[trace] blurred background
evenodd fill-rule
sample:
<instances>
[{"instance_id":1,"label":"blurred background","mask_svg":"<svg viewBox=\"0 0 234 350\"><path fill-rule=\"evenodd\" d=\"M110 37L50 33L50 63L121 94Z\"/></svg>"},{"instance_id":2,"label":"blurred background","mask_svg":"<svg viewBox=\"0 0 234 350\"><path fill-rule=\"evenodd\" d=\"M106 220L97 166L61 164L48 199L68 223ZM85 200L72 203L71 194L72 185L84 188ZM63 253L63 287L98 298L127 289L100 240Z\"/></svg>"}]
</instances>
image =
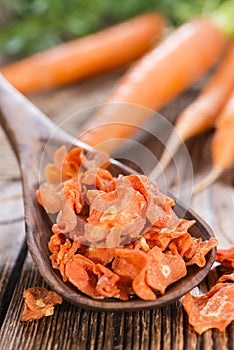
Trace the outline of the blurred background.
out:
<instances>
[{"instance_id":1,"label":"blurred background","mask_svg":"<svg viewBox=\"0 0 234 350\"><path fill-rule=\"evenodd\" d=\"M216 8L224 1L220 0L195 0L191 1L187 0L117 0L71 0L67 1L61 0L0 0L0 23L1 27L0 38L0 53L4 56L4 60L11 61L45 49L60 43L95 32L103 28L144 12L151 10L158 10L163 12L167 16L170 26L177 26L195 15L211 13Z\"/></svg>"}]
</instances>

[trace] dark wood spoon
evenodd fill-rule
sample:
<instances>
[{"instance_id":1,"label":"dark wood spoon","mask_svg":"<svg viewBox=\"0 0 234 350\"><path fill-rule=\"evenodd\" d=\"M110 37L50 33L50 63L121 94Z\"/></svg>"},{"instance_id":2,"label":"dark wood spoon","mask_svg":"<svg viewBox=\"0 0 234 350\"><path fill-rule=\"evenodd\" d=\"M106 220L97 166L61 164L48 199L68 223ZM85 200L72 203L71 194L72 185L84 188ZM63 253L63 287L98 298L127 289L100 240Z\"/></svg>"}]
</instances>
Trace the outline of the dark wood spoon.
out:
<instances>
[{"instance_id":1,"label":"dark wood spoon","mask_svg":"<svg viewBox=\"0 0 234 350\"><path fill-rule=\"evenodd\" d=\"M42 276L53 290L57 291L64 299L81 307L94 309L104 311L133 311L150 308L160 307L175 301L202 281L209 271L214 261L215 255L215 248L206 257L207 262L203 268L193 267L189 267L187 275L182 279L168 287L165 294L159 297L154 301L144 301L137 298L133 298L128 301L108 300L96 300L89 297L80 292L69 283L64 283L58 271L53 269L49 257L48 242L51 235L51 222L44 210L37 202L35 196L35 192L39 184L39 172L42 155L45 150L45 146L53 134L52 142L46 147L48 155L51 159L55 149L63 144L70 145L73 143L78 146L83 147L86 151L90 151L90 147L79 142L73 137L62 130L60 130L40 111L28 100L16 90L0 75L0 121L11 143L19 162L22 177L25 214L26 232L26 238L29 251ZM206 240L213 236L213 232L207 224L196 214L190 210L186 211L183 205L176 199L175 213L180 217L186 212L185 219L195 219L196 223L190 230L191 235ZM115 175L119 173L125 174L136 173L134 170L112 159L110 169Z\"/></svg>"}]
</instances>

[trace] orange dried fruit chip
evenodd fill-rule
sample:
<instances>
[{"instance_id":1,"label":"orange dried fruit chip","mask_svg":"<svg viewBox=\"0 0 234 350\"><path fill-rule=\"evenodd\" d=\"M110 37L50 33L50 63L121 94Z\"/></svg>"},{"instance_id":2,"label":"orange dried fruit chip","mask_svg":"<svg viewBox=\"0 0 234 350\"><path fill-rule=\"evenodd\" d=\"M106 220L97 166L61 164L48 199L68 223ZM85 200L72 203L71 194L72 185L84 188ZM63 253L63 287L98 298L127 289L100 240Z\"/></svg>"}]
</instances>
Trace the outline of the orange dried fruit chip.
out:
<instances>
[{"instance_id":1,"label":"orange dried fruit chip","mask_svg":"<svg viewBox=\"0 0 234 350\"><path fill-rule=\"evenodd\" d=\"M98 278L93 271L95 265L93 262L82 255L78 254L74 255L69 259L65 266L65 274L70 282L75 286L82 292L94 298L105 298L96 291L96 286Z\"/></svg>"},{"instance_id":2,"label":"orange dried fruit chip","mask_svg":"<svg viewBox=\"0 0 234 350\"><path fill-rule=\"evenodd\" d=\"M148 254L151 259L147 270L146 277L147 284L155 290L159 291L162 294L164 294L167 287L171 284L177 281L186 275L187 271L185 263L182 257L178 253L174 255L169 251L163 253L159 247L155 246Z\"/></svg>"},{"instance_id":3,"label":"orange dried fruit chip","mask_svg":"<svg viewBox=\"0 0 234 350\"><path fill-rule=\"evenodd\" d=\"M23 296L25 300L25 306L20 318L21 321L26 321L31 322L31 321L39 319L44 316L51 316L54 312L54 306L62 303L62 299L56 292L52 291L48 291L47 289L39 287L33 287L35 288L30 288L24 291Z\"/></svg>"},{"instance_id":4,"label":"orange dried fruit chip","mask_svg":"<svg viewBox=\"0 0 234 350\"><path fill-rule=\"evenodd\" d=\"M234 272L225 274L219 278L217 282L227 282L229 281L234 282Z\"/></svg>"},{"instance_id":5,"label":"orange dried fruit chip","mask_svg":"<svg viewBox=\"0 0 234 350\"><path fill-rule=\"evenodd\" d=\"M132 174L122 178L122 183L127 185L127 186L131 187L142 194L145 198L146 200L149 196L149 184L150 184L149 180L146 176L142 175L141 176Z\"/></svg>"},{"instance_id":6,"label":"orange dried fruit chip","mask_svg":"<svg viewBox=\"0 0 234 350\"><path fill-rule=\"evenodd\" d=\"M120 279L120 277L109 269L101 264L96 264L93 269L93 271L98 277L98 279L96 287L96 291L101 295L105 297L110 297L120 298L120 291L118 288L117 283Z\"/></svg>"},{"instance_id":7,"label":"orange dried fruit chip","mask_svg":"<svg viewBox=\"0 0 234 350\"><path fill-rule=\"evenodd\" d=\"M212 237L207 241L202 241L198 243L198 246L195 253L190 260L185 264L189 265L187 266L195 264L201 267L205 266L206 262L206 258L205 257L208 252L217 246L218 242L218 241L216 238Z\"/></svg>"},{"instance_id":8,"label":"orange dried fruit chip","mask_svg":"<svg viewBox=\"0 0 234 350\"><path fill-rule=\"evenodd\" d=\"M82 292L94 298L113 297L127 300L133 293L145 300L153 300L157 297L155 292L163 294L168 286L184 276L187 271L185 262L189 265L196 264L203 267L206 262L205 256L211 249L217 245L217 241L213 238L205 242L190 236L188 230L194 222L178 218L173 210L174 200L161 193L157 185L145 176L132 174L127 176L119 175L116 179L108 170L104 169L109 163L109 158L106 153L93 151L86 156L81 148L75 148L67 153L66 147L62 145L55 153L52 163L47 165L46 170L47 182L41 185L37 193L38 202L49 212L56 213L56 223L52 227L53 234L48 245L49 249L52 253L50 257L53 268L58 269L64 281L69 281Z\"/></svg>"},{"instance_id":9,"label":"orange dried fruit chip","mask_svg":"<svg viewBox=\"0 0 234 350\"><path fill-rule=\"evenodd\" d=\"M205 331L212 328L217 328L221 331L224 331L229 324L234 320L234 276L231 277L231 282L225 282L226 280L230 281L230 276L228 280L228 275L220 279L214 287L204 295L200 296L193 296L188 292L182 299L182 303L188 315L189 322L194 328L197 333L201 334Z\"/></svg>"},{"instance_id":10,"label":"orange dried fruit chip","mask_svg":"<svg viewBox=\"0 0 234 350\"><path fill-rule=\"evenodd\" d=\"M72 179L67 181L63 184L63 194L65 198L65 199L75 211L76 213L80 213L84 205L84 200L81 194L81 185L76 177Z\"/></svg>"},{"instance_id":11,"label":"orange dried fruit chip","mask_svg":"<svg viewBox=\"0 0 234 350\"><path fill-rule=\"evenodd\" d=\"M112 180L113 180L111 173L108 170L104 169L96 168L92 168L85 171L81 178L81 183L92 188L102 191L109 191L113 186Z\"/></svg>"},{"instance_id":12,"label":"orange dried fruit chip","mask_svg":"<svg viewBox=\"0 0 234 350\"><path fill-rule=\"evenodd\" d=\"M159 246L162 250L165 250L168 246L171 241L178 238L178 245L180 241L184 240L184 236L187 232L188 229L195 223L193 220L189 220L181 219L177 227L173 230L168 229L166 228L162 228L164 229L154 226L150 227L145 233L144 236L149 243L151 247L155 246L155 245ZM187 235L191 238L189 234Z\"/></svg>"},{"instance_id":13,"label":"orange dried fruit chip","mask_svg":"<svg viewBox=\"0 0 234 350\"><path fill-rule=\"evenodd\" d=\"M109 166L110 162L108 153L107 153L103 151L95 151L95 150L90 152L84 157L82 165L87 169L94 168L105 168Z\"/></svg>"},{"instance_id":14,"label":"orange dried fruit chip","mask_svg":"<svg viewBox=\"0 0 234 350\"><path fill-rule=\"evenodd\" d=\"M197 251L198 245L200 240L193 237L187 232L178 237L173 239L173 241L175 244L180 255L187 260L192 258L195 254Z\"/></svg>"},{"instance_id":15,"label":"orange dried fruit chip","mask_svg":"<svg viewBox=\"0 0 234 350\"><path fill-rule=\"evenodd\" d=\"M82 148L79 148L77 147L69 151L65 158L65 161L70 162L74 162L79 168L84 158L84 152Z\"/></svg>"},{"instance_id":16,"label":"orange dried fruit chip","mask_svg":"<svg viewBox=\"0 0 234 350\"><path fill-rule=\"evenodd\" d=\"M63 202L63 197L61 189L61 186L58 184L46 183L46 182L39 186L41 187L37 190L36 196L37 194L37 199L40 205L42 205L47 212L53 214L57 212L62 208Z\"/></svg>"},{"instance_id":17,"label":"orange dried fruit chip","mask_svg":"<svg viewBox=\"0 0 234 350\"><path fill-rule=\"evenodd\" d=\"M106 265L110 263L114 258L114 250L110 248L111 249L105 248L100 248L90 247L86 250L85 255L86 257L91 260L95 263L99 263L105 266Z\"/></svg>"},{"instance_id":18,"label":"orange dried fruit chip","mask_svg":"<svg viewBox=\"0 0 234 350\"><path fill-rule=\"evenodd\" d=\"M135 278L132 283L132 286L134 291L137 296L144 300L155 300L156 298L156 294L153 292L151 287L147 284L146 277L147 268L145 266L145 268L141 270L141 271Z\"/></svg>"},{"instance_id":19,"label":"orange dried fruit chip","mask_svg":"<svg viewBox=\"0 0 234 350\"><path fill-rule=\"evenodd\" d=\"M218 249L216 253L216 261L221 263L224 267L230 268L234 268L234 246L233 246L228 249Z\"/></svg>"},{"instance_id":20,"label":"orange dried fruit chip","mask_svg":"<svg viewBox=\"0 0 234 350\"><path fill-rule=\"evenodd\" d=\"M112 265L112 270L119 275L128 279L131 280L135 279L139 274L144 267L146 266L148 262L148 258L147 254L137 249L120 249L120 248L115 250L116 257L113 262Z\"/></svg>"},{"instance_id":21,"label":"orange dried fruit chip","mask_svg":"<svg viewBox=\"0 0 234 350\"><path fill-rule=\"evenodd\" d=\"M74 210L70 205L68 202L65 202L61 210L58 214L56 221L57 221L57 226L61 233L66 233L70 232L74 230L77 224L77 216Z\"/></svg>"},{"instance_id":22,"label":"orange dried fruit chip","mask_svg":"<svg viewBox=\"0 0 234 350\"><path fill-rule=\"evenodd\" d=\"M67 154L67 150L65 146L63 145L57 149L54 154L53 158L53 162L57 169L61 172L64 161Z\"/></svg>"},{"instance_id":23,"label":"orange dried fruit chip","mask_svg":"<svg viewBox=\"0 0 234 350\"><path fill-rule=\"evenodd\" d=\"M144 227L145 221L144 210L146 202L143 196L132 188L131 187L117 186L116 190L111 192L95 191L97 190L88 191L88 197L90 201L90 211L85 228L87 240L91 242L99 241L98 236L94 233L99 232L101 239L108 238L106 243L108 247L113 247L121 244L120 239L122 235L123 241L126 236L135 237L139 235Z\"/></svg>"},{"instance_id":24,"label":"orange dried fruit chip","mask_svg":"<svg viewBox=\"0 0 234 350\"><path fill-rule=\"evenodd\" d=\"M54 164L50 163L46 165L44 173L45 173L45 177L47 182L51 183L55 183L60 181L61 179L61 173L57 167Z\"/></svg>"}]
</instances>

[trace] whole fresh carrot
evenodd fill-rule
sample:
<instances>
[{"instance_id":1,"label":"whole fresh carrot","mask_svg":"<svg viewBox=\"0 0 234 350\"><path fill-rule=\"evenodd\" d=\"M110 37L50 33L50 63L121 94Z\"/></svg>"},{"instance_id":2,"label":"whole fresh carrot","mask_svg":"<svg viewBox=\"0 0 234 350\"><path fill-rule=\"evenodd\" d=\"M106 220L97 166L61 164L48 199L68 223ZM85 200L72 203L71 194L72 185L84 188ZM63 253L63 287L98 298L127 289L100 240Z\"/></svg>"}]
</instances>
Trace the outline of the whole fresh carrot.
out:
<instances>
[{"instance_id":1,"label":"whole fresh carrot","mask_svg":"<svg viewBox=\"0 0 234 350\"><path fill-rule=\"evenodd\" d=\"M93 146L103 143L108 139L115 139L128 137L137 129L127 124L141 125L152 113L152 109L159 110L169 101L192 84L214 64L224 49L227 38L211 18L206 17L195 19L183 25L174 31L154 49L147 53L134 64L119 81L106 101L104 106L83 125L84 134L81 136L81 140ZM148 108L142 113L140 108L133 115L129 112L128 103L143 106ZM103 144L103 148L109 152L113 151L117 146L119 142ZM108 124L114 122L124 125L121 127L114 126L112 129ZM118 102L120 104L112 104Z\"/></svg>"},{"instance_id":2,"label":"whole fresh carrot","mask_svg":"<svg viewBox=\"0 0 234 350\"><path fill-rule=\"evenodd\" d=\"M233 125L234 121L234 88L231 93L225 106L225 107L222 112L218 117L215 122L215 126L217 130L228 127Z\"/></svg>"},{"instance_id":3,"label":"whole fresh carrot","mask_svg":"<svg viewBox=\"0 0 234 350\"><path fill-rule=\"evenodd\" d=\"M177 119L174 128L174 130L170 136L165 148L165 149L159 162L161 169L164 169L168 164L181 143L189 138L205 131L214 126L215 121L226 101L226 100L234 87L234 40L230 46L220 65L208 81L196 99L184 109Z\"/></svg>"},{"instance_id":4,"label":"whole fresh carrot","mask_svg":"<svg viewBox=\"0 0 234 350\"><path fill-rule=\"evenodd\" d=\"M211 147L212 157L212 168L208 176L195 186L193 190L193 193L199 192L210 185L227 169L234 165L234 88L232 93L227 103L218 117L216 123L216 130L213 138Z\"/></svg>"},{"instance_id":5,"label":"whole fresh carrot","mask_svg":"<svg viewBox=\"0 0 234 350\"><path fill-rule=\"evenodd\" d=\"M97 33L59 45L55 47L0 68L0 72L18 89L25 94L50 88L61 86L92 75L125 65L138 57L142 54L151 46L153 41L160 36L165 25L165 21L164 16L156 12L151 12L136 17L114 26L103 30Z\"/></svg>"}]
</instances>

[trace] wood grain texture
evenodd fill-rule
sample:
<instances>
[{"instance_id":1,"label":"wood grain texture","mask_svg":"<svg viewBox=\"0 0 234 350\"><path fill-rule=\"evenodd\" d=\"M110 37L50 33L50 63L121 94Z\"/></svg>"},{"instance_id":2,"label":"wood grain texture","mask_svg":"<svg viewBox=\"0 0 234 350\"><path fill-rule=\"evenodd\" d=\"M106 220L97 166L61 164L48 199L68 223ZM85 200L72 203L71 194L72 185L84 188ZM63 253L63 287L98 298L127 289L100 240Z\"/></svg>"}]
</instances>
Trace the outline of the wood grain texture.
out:
<instances>
[{"instance_id":1,"label":"wood grain texture","mask_svg":"<svg viewBox=\"0 0 234 350\"><path fill-rule=\"evenodd\" d=\"M55 308L54 315L31 323L23 323L19 321L20 314L23 308L22 295L25 288L39 285L44 287L48 287L42 279L37 270L32 263L30 256L28 256L24 264L21 276L16 284L10 305L0 332L0 345L2 349L16 349L39 350L56 349L60 350L75 349L95 349L99 350L120 349L139 349L143 350L148 349L171 349L175 350L186 349L232 349L233 343L233 325L229 326L224 333L214 330L207 331L202 336L197 335L187 323L187 318L179 301L165 308L128 313L118 313L112 312L106 313L81 309L73 305L66 302ZM206 279L205 283L208 283L208 279Z\"/></svg>"},{"instance_id":2,"label":"wood grain texture","mask_svg":"<svg viewBox=\"0 0 234 350\"><path fill-rule=\"evenodd\" d=\"M54 315L32 323L21 323L19 319L23 306L22 294L24 289L35 286L42 286L47 287L34 265L30 256L25 259L24 238L24 221L14 222L22 213L22 201L18 198L14 205L6 203L7 210L0 212L0 217L5 223L0 225L0 311L3 304L5 309L1 314L0 349L39 350L53 350L88 349L103 350L116 349L189 350L203 350L216 349L232 350L234 346L234 326L233 322L224 333L214 330L209 330L199 337L187 322L187 317L179 301L164 308L130 313L102 312L84 310L64 301L62 305L56 307ZM233 170L224 174L221 179L205 191L195 196L191 202L191 206L213 229L222 247L227 247L234 244L233 228L234 224L234 174ZM29 97L36 104L55 121L59 123L81 106L86 107L93 103L101 103L108 90L113 84L117 75L107 75L102 81L97 78L60 91ZM19 172L16 160L2 131L0 131L1 178L0 199L9 195L21 193L20 186L8 185L18 180ZM197 181L207 173L210 165L209 148L211 134L207 134L187 142L194 169L194 180ZM165 114L173 120L180 110L193 98L194 94L187 93L165 109ZM210 274L200 286L201 292L205 292L217 276ZM174 184L175 180L172 166L167 173L169 183ZM78 129L79 120L74 123ZM200 289L196 288L194 292L198 293ZM186 163L182 165L186 171ZM17 265L21 256L20 266ZM9 154L6 160L5 154Z\"/></svg>"}]
</instances>

